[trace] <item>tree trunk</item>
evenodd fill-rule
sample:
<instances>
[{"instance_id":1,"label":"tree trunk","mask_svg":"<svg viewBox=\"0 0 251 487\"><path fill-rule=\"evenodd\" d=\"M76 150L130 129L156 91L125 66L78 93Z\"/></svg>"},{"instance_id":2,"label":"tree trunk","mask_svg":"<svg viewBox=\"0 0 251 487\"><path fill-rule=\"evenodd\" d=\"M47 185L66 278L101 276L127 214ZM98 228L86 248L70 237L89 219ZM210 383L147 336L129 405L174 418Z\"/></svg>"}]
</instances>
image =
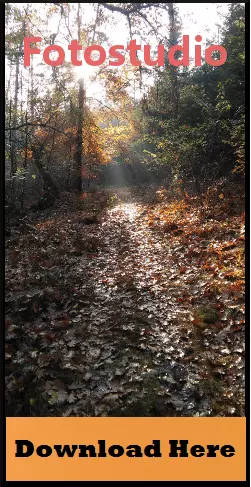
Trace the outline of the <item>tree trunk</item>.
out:
<instances>
[{"instance_id":1,"label":"tree trunk","mask_svg":"<svg viewBox=\"0 0 251 487\"><path fill-rule=\"evenodd\" d=\"M76 147L74 156L76 171L76 190L80 195L82 191L82 165L83 143L83 121L84 99L84 88L83 81L82 77L79 81L78 102L78 113L77 128ZM78 31L78 40L80 43L81 33L80 7L78 3L77 21Z\"/></svg>"},{"instance_id":2,"label":"tree trunk","mask_svg":"<svg viewBox=\"0 0 251 487\"><path fill-rule=\"evenodd\" d=\"M15 81L15 85L14 100L12 111L12 118L13 126L17 126L17 108L18 102L19 80L19 74L20 60L20 56L21 44L19 47L19 51L17 52L16 61ZM16 172L17 168L16 156L17 150L16 145L16 133L14 133L13 135L12 133L11 150L11 155L10 153L11 161L11 169L12 175Z\"/></svg>"},{"instance_id":3,"label":"tree trunk","mask_svg":"<svg viewBox=\"0 0 251 487\"><path fill-rule=\"evenodd\" d=\"M82 193L82 164L83 142L83 118L84 96L84 92L83 81L82 78L79 82L78 103L78 120L77 133L76 144L75 155L74 160L75 158L76 172L77 176L76 179L76 189L78 193Z\"/></svg>"},{"instance_id":4,"label":"tree trunk","mask_svg":"<svg viewBox=\"0 0 251 487\"><path fill-rule=\"evenodd\" d=\"M46 196L52 196L55 200L59 195L58 189L47 170L45 169L41 160L42 153L43 149L43 145L38 148L32 148L33 156L33 161L42 177L43 178Z\"/></svg>"},{"instance_id":5,"label":"tree trunk","mask_svg":"<svg viewBox=\"0 0 251 487\"><path fill-rule=\"evenodd\" d=\"M177 67L171 65L169 66L170 70L170 74L172 85L172 92L173 112L174 118L178 117L179 102L178 79L178 74ZM168 10L170 25L170 34L169 38L171 46L176 45L178 41L178 34L177 29L176 14L173 3L169 3L168 6Z\"/></svg>"}]
</instances>

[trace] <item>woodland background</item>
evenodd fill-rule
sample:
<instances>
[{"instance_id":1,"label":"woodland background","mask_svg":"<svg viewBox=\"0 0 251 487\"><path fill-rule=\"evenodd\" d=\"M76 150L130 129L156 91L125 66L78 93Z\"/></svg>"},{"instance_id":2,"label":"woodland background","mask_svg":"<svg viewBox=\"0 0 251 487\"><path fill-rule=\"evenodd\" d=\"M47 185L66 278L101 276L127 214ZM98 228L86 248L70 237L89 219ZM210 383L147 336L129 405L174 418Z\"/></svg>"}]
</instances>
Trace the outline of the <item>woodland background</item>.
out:
<instances>
[{"instance_id":1,"label":"woodland background","mask_svg":"<svg viewBox=\"0 0 251 487\"><path fill-rule=\"evenodd\" d=\"M88 79L67 62L61 67L50 67L33 59L29 68L23 67L23 40L25 36L42 36L42 47L52 43L66 46L75 38L85 47L92 44L109 45L109 32L122 21L129 39L137 36L143 45L149 42L164 43L168 48L182 40L182 26L179 15L179 4L109 3L78 4L51 2L43 5L6 3L5 171L6 259L6 314L7 406L11 415L243 415L244 279L245 87L245 4L231 2L225 17L218 27L218 39L207 39L208 44L220 42L228 52L227 62L218 68L205 64L198 68L174 67L166 59L164 68L134 67L128 61L120 68L111 68L108 63L91 72ZM155 353L154 358L139 359L133 370L129 358L133 345L142 339ZM166 329L165 319L172 307L175 332ZM164 333L174 344L174 351L164 352ZM169 364L169 388L164 388L166 373L165 364ZM163 328L157 339L151 329L158 325ZM117 363L121 350L127 350L123 364ZM122 316L118 311L127 302L128 311ZM96 93L89 90L92 83L98 83ZM111 292L114 286L118 290L117 302ZM144 266L147 259L152 262L150 272ZM181 377L184 370L188 370L189 381ZM101 361L105 372L99 375ZM98 335L103 336L104 343L98 342ZM171 278L177 287L170 287ZM145 378L148 368L152 373Z\"/></svg>"}]
</instances>

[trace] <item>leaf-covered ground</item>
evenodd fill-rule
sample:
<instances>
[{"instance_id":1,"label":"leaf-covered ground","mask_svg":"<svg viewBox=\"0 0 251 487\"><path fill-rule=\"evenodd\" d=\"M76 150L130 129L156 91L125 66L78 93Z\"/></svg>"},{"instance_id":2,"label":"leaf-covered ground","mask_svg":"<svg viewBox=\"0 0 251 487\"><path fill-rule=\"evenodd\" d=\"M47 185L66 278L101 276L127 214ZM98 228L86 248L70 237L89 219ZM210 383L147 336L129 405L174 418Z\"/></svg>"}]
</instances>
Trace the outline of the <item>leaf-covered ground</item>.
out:
<instances>
[{"instance_id":1,"label":"leaf-covered ground","mask_svg":"<svg viewBox=\"0 0 251 487\"><path fill-rule=\"evenodd\" d=\"M147 188L116 190L116 202L97 217L87 219L85 210L72 211L71 205L62 205L52 211L40 215L32 222L13 228L6 240L6 391L7 416L244 416L244 213L238 196L226 199L224 194L218 194L206 205L188 197L180 200L169 199L164 189Z\"/></svg>"}]
</instances>

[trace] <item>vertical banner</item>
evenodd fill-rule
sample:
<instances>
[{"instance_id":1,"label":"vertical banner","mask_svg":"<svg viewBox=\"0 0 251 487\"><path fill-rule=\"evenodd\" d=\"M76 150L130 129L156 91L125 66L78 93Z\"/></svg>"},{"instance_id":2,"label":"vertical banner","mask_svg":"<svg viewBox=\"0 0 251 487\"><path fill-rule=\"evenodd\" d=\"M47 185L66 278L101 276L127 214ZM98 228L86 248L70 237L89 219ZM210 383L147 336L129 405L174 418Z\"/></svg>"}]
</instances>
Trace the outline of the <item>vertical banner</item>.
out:
<instances>
[{"instance_id":1,"label":"vertical banner","mask_svg":"<svg viewBox=\"0 0 251 487\"><path fill-rule=\"evenodd\" d=\"M239 3L27 3L5 2L5 389L7 481L233 481L246 482L245 329L245 25L249 4Z\"/></svg>"}]
</instances>

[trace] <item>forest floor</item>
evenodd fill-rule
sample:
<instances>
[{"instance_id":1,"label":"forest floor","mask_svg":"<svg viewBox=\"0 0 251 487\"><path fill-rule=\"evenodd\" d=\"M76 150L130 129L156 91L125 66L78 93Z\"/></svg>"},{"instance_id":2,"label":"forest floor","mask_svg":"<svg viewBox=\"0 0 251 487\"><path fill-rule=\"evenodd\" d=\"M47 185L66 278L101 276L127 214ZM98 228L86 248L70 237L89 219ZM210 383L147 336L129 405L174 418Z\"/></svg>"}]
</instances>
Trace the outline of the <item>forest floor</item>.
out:
<instances>
[{"instance_id":1,"label":"forest floor","mask_svg":"<svg viewBox=\"0 0 251 487\"><path fill-rule=\"evenodd\" d=\"M11 234L6 239L6 416L244 416L244 347L245 331L244 308L244 221L243 198L236 192L230 199L219 191L207 205L202 206L197 198L169 199L163 189L149 188L110 189L111 206L104 209L93 222L85 220L86 210L73 210L69 203L36 215L25 224L12 228Z\"/></svg>"}]
</instances>

